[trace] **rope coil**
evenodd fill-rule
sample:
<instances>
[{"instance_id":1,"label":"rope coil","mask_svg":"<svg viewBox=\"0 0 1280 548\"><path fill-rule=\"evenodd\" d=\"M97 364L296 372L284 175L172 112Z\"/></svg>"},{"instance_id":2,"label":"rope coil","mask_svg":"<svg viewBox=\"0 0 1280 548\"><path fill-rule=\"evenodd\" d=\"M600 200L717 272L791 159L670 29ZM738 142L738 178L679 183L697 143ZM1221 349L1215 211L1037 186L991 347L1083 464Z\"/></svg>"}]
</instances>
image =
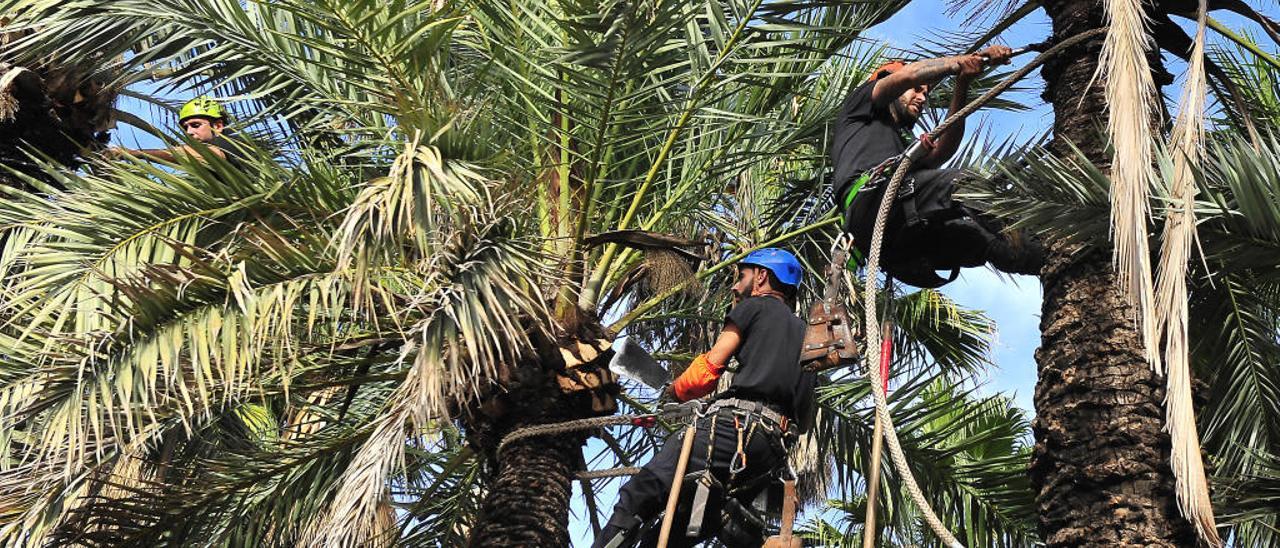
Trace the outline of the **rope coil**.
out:
<instances>
[{"instance_id":1,"label":"rope coil","mask_svg":"<svg viewBox=\"0 0 1280 548\"><path fill-rule=\"evenodd\" d=\"M965 548L939 519L922 492L909 467L889 413L884 381L878 367L871 366L879 362L880 328L876 311L879 264L885 229L889 213L897 192L921 146L917 141L903 156L886 188L877 212L866 270L865 293L865 319L867 339L865 347L868 353L866 361L877 416L884 424L884 437L894 466L905 483L907 491L930 527L941 540L952 548ZM1005 91L1047 60L1068 48L1106 32L1106 28L1098 28L1078 34L1060 42L1042 53L957 112L949 116L928 135L934 139L953 125Z\"/></svg>"}]
</instances>

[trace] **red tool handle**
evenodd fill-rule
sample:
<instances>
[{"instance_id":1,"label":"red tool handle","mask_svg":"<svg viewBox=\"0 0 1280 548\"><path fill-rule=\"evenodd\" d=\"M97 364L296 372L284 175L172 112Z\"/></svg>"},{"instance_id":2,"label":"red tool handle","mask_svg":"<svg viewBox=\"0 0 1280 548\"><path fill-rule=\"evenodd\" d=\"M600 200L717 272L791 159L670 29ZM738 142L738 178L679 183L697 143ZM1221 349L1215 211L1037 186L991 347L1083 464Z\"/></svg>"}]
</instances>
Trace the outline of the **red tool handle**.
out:
<instances>
[{"instance_id":1,"label":"red tool handle","mask_svg":"<svg viewBox=\"0 0 1280 548\"><path fill-rule=\"evenodd\" d=\"M890 364L892 360L893 340L893 322L887 319L882 326L882 338L880 360L879 367L884 391L887 393Z\"/></svg>"}]
</instances>

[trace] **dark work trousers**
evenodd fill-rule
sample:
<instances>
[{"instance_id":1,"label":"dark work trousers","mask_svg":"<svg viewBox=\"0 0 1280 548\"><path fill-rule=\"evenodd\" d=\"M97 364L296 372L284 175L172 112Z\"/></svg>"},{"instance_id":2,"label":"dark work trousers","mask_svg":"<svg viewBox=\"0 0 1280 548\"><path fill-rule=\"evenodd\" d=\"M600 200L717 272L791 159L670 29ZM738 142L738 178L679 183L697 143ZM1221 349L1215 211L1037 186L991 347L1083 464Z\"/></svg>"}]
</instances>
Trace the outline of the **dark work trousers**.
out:
<instances>
[{"instance_id":1,"label":"dark work trousers","mask_svg":"<svg viewBox=\"0 0 1280 548\"><path fill-rule=\"evenodd\" d=\"M786 460L780 439L782 434L777 424L756 415L739 416L745 443L746 468L738 473L730 483L730 464L737 450L738 434L734 421L735 413L729 409L721 409L715 416L714 448L710 456L710 470L723 486L732 489L749 484L749 488L733 495L746 506L775 480L774 473ZM678 463L685 429L681 428L671 435L653 458L621 488L612 516L595 541L594 547L599 548L608 544L619 532L638 529L656 519L665 507ZM697 487L696 483L686 480L681 487L681 504L674 519L669 546L691 546L708 539L720 531L724 501L712 496L706 508L701 534L695 538L686 537L690 506ZM697 420L697 432L687 467L687 473L708 469L708 448L713 417L707 416ZM639 546L655 546L661 527L654 526L645 532Z\"/></svg>"},{"instance_id":2,"label":"dark work trousers","mask_svg":"<svg viewBox=\"0 0 1280 548\"><path fill-rule=\"evenodd\" d=\"M916 238L928 248L905 248L894 240L904 233L908 220L904 211L903 200L897 200L891 209L885 232L884 260L890 263L922 253L934 257L935 263L948 266L978 266L990 259L988 247L994 242L1005 238L1003 224L993 217L953 199L957 181L964 173L959 169L923 169L910 172L907 181L913 181L915 203L919 220L930 220L931 232ZM868 250L879 206L892 173L889 169L874 189L858 193L846 214L845 230L853 235L856 244L862 249ZM969 216L968 227L962 223L944 224L940 221ZM905 183L899 189L899 198L906 190Z\"/></svg>"},{"instance_id":3,"label":"dark work trousers","mask_svg":"<svg viewBox=\"0 0 1280 548\"><path fill-rule=\"evenodd\" d=\"M942 211L952 210L954 204L952 198L957 180L963 172L958 169L926 169L909 172L907 181L914 180L915 194L918 215L923 219ZM851 232L859 243L869 242L879 206L894 170L885 170L881 180L871 182L878 184L876 188L861 192L855 197L846 220L847 231ZM892 207L886 227L886 234L894 234L907 223L900 200ZM905 191L905 180L898 192L900 198Z\"/></svg>"}]
</instances>

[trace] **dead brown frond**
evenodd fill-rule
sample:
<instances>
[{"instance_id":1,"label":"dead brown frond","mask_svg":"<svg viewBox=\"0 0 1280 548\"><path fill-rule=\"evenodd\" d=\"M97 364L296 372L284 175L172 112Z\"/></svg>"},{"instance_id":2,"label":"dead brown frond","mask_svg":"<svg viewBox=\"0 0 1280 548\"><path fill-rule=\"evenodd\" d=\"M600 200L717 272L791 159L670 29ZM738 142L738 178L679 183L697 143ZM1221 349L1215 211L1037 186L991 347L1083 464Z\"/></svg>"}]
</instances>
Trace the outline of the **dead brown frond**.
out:
<instances>
[{"instance_id":1,"label":"dead brown frond","mask_svg":"<svg viewBox=\"0 0 1280 548\"><path fill-rule=\"evenodd\" d=\"M1098 70L1104 80L1105 96L1109 112L1107 128L1115 153L1111 169L1111 224L1118 283L1134 306L1147 360L1156 372L1162 372L1153 302L1153 289L1147 232L1149 188L1155 178L1152 147L1152 118L1157 95L1147 55L1152 47L1141 0L1106 0L1105 7L1109 27L1100 56Z\"/></svg>"},{"instance_id":2,"label":"dead brown frond","mask_svg":"<svg viewBox=\"0 0 1280 548\"><path fill-rule=\"evenodd\" d=\"M1194 203L1196 194L1195 169L1202 157L1203 126L1206 81L1204 48L1207 1L1200 0L1197 32L1190 56L1187 79L1180 102L1180 111L1171 136L1170 150L1173 156L1173 178L1170 184L1171 206L1164 225L1156 291L1156 315L1164 338L1163 357L1167 366L1166 427L1171 437L1171 465L1174 473L1179 507L1185 517L1194 524L1203 541L1212 546L1220 546L1222 542L1217 533L1201 452L1192 398L1188 338L1188 294L1186 280L1191 251L1196 238Z\"/></svg>"}]
</instances>

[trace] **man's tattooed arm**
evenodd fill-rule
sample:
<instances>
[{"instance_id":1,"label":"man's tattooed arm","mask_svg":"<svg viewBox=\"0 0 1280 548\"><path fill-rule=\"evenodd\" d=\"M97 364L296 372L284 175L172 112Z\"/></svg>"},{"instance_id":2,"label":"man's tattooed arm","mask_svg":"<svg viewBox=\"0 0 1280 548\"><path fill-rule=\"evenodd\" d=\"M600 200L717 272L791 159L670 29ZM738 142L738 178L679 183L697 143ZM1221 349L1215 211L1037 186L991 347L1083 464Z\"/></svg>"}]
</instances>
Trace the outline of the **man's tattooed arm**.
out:
<instances>
[{"instance_id":1,"label":"man's tattooed arm","mask_svg":"<svg viewBox=\"0 0 1280 548\"><path fill-rule=\"evenodd\" d=\"M917 61L907 65L900 70L878 81L872 95L873 100L882 105L887 104L895 99L902 93L907 90L920 85L934 85L942 78L946 76L956 74L960 71L961 60L967 56L950 56Z\"/></svg>"},{"instance_id":2,"label":"man's tattooed arm","mask_svg":"<svg viewBox=\"0 0 1280 548\"><path fill-rule=\"evenodd\" d=\"M923 60L912 63L904 67L904 72L908 72L912 79L914 85L927 84L931 85L944 77L958 72L959 66L957 57L942 57Z\"/></svg>"}]
</instances>

